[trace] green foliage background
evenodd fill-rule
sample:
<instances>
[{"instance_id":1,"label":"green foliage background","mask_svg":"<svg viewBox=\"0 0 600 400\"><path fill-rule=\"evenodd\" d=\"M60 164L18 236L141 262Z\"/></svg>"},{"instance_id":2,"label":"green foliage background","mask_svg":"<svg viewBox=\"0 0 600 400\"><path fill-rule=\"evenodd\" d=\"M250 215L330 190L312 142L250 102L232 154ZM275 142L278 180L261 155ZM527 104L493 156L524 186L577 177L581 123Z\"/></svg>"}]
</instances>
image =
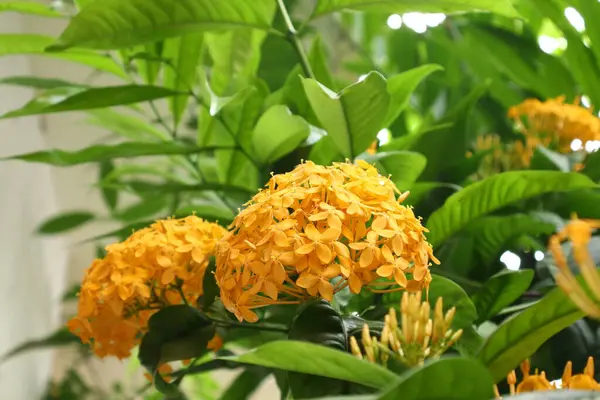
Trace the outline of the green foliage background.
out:
<instances>
[{"instance_id":1,"label":"green foliage background","mask_svg":"<svg viewBox=\"0 0 600 400\"><path fill-rule=\"evenodd\" d=\"M530 97L545 99L563 95L570 101L583 94L593 104L600 105L600 2L589 0L436 0L426 1L322 0L315 2L288 0L76 0L67 27L58 39L35 34L0 34L0 55L29 54L62 59L120 79L120 84L106 86L29 76L1 77L0 84L36 88L35 99L0 118L81 111L89 123L106 130L107 142L72 151L51 149L9 158L63 167L94 163L98 168L97 187L106 205L106 216L79 210L54 217L39 227L39 234L59 234L108 216L122 227L90 239L99 245L120 239L160 217L195 215L227 225L241 206L275 173L287 172L305 158L324 165L347 159L363 159L376 164L382 174L388 174L401 191L412 191L408 201L423 218L441 266L432 269L435 275L430 294L458 307L456 322L466 333L455 348L460 357L445 359L399 375L315 344L336 341L342 351L363 320L379 320L389 306L398 306L398 296L338 293L333 305L315 304L313 324L296 324L305 311L287 307L266 310L262 321L290 328L289 335L248 332L231 336L228 343L258 350L237 356L228 350L215 360L186 368L181 374L204 380L207 371L218 368L246 368L221 399L246 399L270 373L275 376L284 400L290 391L297 398L359 394L364 399L491 398L491 387L527 356L553 380L569 358L579 372L588 355L598 355L597 322L588 320L554 285L549 257L538 263L533 252L544 251L546 239L574 212L582 217L599 218L600 153L589 155L582 173L568 172L571 161L565 156L540 149L530 170L504 172L479 181L472 180L485 153L465 158L479 136L495 132L507 143L519 137L506 116L508 108ZM436 12L449 14L442 23L419 34L405 25L393 30L386 23L391 13ZM47 398L82 399L94 393L73 369ZM64 14L34 2L2 2L0 11L35 14L42 18L66 18ZM71 344L77 340L62 330L15 350L12 355L41 346ZM508 249L521 257L521 271L507 271L498 258ZM564 17L567 6L577 10L586 24L580 32ZM167 383L156 386L170 398L185 398L187 392ZM561 45L549 54L539 49L538 37L552 37ZM377 154L365 151L379 137ZM167 342L166 334L159 330L152 339ZM124 195L135 197L134 204L123 203ZM217 398L209 389L200 398ZM204 327L201 321L189 331Z\"/></svg>"}]
</instances>

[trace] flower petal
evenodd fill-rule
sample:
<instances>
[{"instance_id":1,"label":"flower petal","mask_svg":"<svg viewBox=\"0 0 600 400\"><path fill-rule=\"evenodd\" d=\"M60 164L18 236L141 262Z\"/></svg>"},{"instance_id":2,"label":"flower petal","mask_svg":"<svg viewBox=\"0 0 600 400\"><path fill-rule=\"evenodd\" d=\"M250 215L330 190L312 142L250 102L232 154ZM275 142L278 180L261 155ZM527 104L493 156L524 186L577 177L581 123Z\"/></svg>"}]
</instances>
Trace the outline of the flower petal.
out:
<instances>
[{"instance_id":1,"label":"flower petal","mask_svg":"<svg viewBox=\"0 0 600 400\"><path fill-rule=\"evenodd\" d=\"M307 225L304 229L304 234L305 232L306 237L313 241L318 241L321 239L321 235L317 228L312 223Z\"/></svg>"},{"instance_id":2,"label":"flower petal","mask_svg":"<svg viewBox=\"0 0 600 400\"><path fill-rule=\"evenodd\" d=\"M330 302L333 298L334 290L333 292L333 287L330 282L321 279L318 283L318 290L322 298Z\"/></svg>"},{"instance_id":3,"label":"flower petal","mask_svg":"<svg viewBox=\"0 0 600 400\"><path fill-rule=\"evenodd\" d=\"M318 276L314 275L309 272L303 272L298 278L295 283L300 287L307 289L312 287L316 285L317 284L319 280Z\"/></svg>"},{"instance_id":4,"label":"flower petal","mask_svg":"<svg viewBox=\"0 0 600 400\"><path fill-rule=\"evenodd\" d=\"M362 253L359 260L361 268L365 268L369 266L373 261L373 252L371 248L372 247L367 247Z\"/></svg>"},{"instance_id":5,"label":"flower petal","mask_svg":"<svg viewBox=\"0 0 600 400\"><path fill-rule=\"evenodd\" d=\"M317 255L319 259L322 263L327 264L332 260L333 255L330 248L328 246L321 243L317 243L316 250Z\"/></svg>"},{"instance_id":6,"label":"flower petal","mask_svg":"<svg viewBox=\"0 0 600 400\"><path fill-rule=\"evenodd\" d=\"M391 264L385 264L377 269L377 274L382 277L390 277L394 272L394 266Z\"/></svg>"}]
</instances>

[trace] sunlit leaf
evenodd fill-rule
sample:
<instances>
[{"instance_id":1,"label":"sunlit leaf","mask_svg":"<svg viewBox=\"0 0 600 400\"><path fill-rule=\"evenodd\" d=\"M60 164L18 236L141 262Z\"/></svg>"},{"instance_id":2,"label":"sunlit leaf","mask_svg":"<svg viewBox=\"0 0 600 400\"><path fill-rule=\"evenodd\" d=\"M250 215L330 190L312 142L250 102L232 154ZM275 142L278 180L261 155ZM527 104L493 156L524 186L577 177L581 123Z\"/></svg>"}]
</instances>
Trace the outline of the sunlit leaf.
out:
<instances>
[{"instance_id":1,"label":"sunlit leaf","mask_svg":"<svg viewBox=\"0 0 600 400\"><path fill-rule=\"evenodd\" d=\"M0 13L5 12L14 12L50 17L63 17L63 15L44 4L32 1L9 1L0 3Z\"/></svg>"}]
</instances>

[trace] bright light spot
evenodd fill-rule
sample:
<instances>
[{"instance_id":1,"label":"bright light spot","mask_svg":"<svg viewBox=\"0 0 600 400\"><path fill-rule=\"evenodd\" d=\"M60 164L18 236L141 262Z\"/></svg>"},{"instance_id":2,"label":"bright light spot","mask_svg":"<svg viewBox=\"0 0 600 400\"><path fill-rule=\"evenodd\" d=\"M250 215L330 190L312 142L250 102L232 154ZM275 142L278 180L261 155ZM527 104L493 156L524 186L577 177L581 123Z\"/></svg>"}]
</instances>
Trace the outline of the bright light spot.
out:
<instances>
[{"instance_id":1,"label":"bright light spot","mask_svg":"<svg viewBox=\"0 0 600 400\"><path fill-rule=\"evenodd\" d=\"M500 261L505 264L506 268L510 270L519 270L521 264L521 260L519 256L516 254L510 251L505 251L500 258Z\"/></svg>"},{"instance_id":2,"label":"bright light spot","mask_svg":"<svg viewBox=\"0 0 600 400\"><path fill-rule=\"evenodd\" d=\"M573 151L578 151L582 149L583 145L582 141L579 139L574 139L571 143L571 145L570 146Z\"/></svg>"},{"instance_id":3,"label":"bright light spot","mask_svg":"<svg viewBox=\"0 0 600 400\"><path fill-rule=\"evenodd\" d=\"M367 74L365 74L361 75L358 79L358 82L361 82L365 80L367 76Z\"/></svg>"},{"instance_id":4,"label":"bright light spot","mask_svg":"<svg viewBox=\"0 0 600 400\"><path fill-rule=\"evenodd\" d=\"M584 107L589 108L591 107L591 102L590 98L586 95L582 95L580 99L581 99L581 102Z\"/></svg>"},{"instance_id":5,"label":"bright light spot","mask_svg":"<svg viewBox=\"0 0 600 400\"><path fill-rule=\"evenodd\" d=\"M403 22L401 16L397 14L393 14L388 17L387 22L388 27L394 30L401 28Z\"/></svg>"},{"instance_id":6,"label":"bright light spot","mask_svg":"<svg viewBox=\"0 0 600 400\"><path fill-rule=\"evenodd\" d=\"M600 149L600 141L595 140L593 141L587 141L585 144L585 150L589 153L597 151Z\"/></svg>"},{"instance_id":7,"label":"bright light spot","mask_svg":"<svg viewBox=\"0 0 600 400\"><path fill-rule=\"evenodd\" d=\"M407 13L402 16L403 20L406 25L411 29L417 33L423 33L427 30L427 26L426 22L425 15L421 13L411 12L413 13Z\"/></svg>"},{"instance_id":8,"label":"bright light spot","mask_svg":"<svg viewBox=\"0 0 600 400\"><path fill-rule=\"evenodd\" d=\"M435 27L439 25L446 20L446 15L442 13L431 13L429 14L424 14L424 17L426 25L430 27Z\"/></svg>"},{"instance_id":9,"label":"bright light spot","mask_svg":"<svg viewBox=\"0 0 600 400\"><path fill-rule=\"evenodd\" d=\"M585 30L585 22L583 18L579 12L575 9L571 7L569 7L565 9L564 14L567 19L572 26L579 32L581 32Z\"/></svg>"},{"instance_id":10,"label":"bright light spot","mask_svg":"<svg viewBox=\"0 0 600 400\"><path fill-rule=\"evenodd\" d=\"M549 36L543 35L538 36L538 45L542 51L548 54L552 54L557 50L564 50L567 46L567 42L565 38L556 38Z\"/></svg>"},{"instance_id":11,"label":"bright light spot","mask_svg":"<svg viewBox=\"0 0 600 400\"><path fill-rule=\"evenodd\" d=\"M380 145L384 145L388 143L391 139L391 133L389 129L385 128L378 132L377 137L378 140Z\"/></svg>"},{"instance_id":12,"label":"bright light spot","mask_svg":"<svg viewBox=\"0 0 600 400\"><path fill-rule=\"evenodd\" d=\"M556 380L549 382L557 389L562 389L562 379L558 379Z\"/></svg>"},{"instance_id":13,"label":"bright light spot","mask_svg":"<svg viewBox=\"0 0 600 400\"><path fill-rule=\"evenodd\" d=\"M535 260L537 261L541 261L545 258L545 254L541 251L535 251L534 256Z\"/></svg>"}]
</instances>

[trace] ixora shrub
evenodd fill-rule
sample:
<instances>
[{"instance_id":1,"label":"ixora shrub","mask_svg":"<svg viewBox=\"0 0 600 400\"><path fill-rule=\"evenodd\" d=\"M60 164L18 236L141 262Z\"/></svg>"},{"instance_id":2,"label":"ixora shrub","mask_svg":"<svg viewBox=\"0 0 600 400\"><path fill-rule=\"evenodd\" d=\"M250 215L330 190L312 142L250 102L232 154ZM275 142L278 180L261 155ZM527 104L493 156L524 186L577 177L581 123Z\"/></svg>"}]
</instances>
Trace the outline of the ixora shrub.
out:
<instances>
[{"instance_id":1,"label":"ixora shrub","mask_svg":"<svg viewBox=\"0 0 600 400\"><path fill-rule=\"evenodd\" d=\"M74 210L42 223L39 234L59 234L99 220L110 220L119 228L91 238L99 251L82 279L64 298L78 303L78 312L59 331L14 349L6 357L39 347L77 344L80 357L48 391L48 399L247 399L268 376L274 377L283 399L343 398L367 400L418 399L585 399L597 397L600 305L599 241L595 230L600 227L600 120L591 105L600 105L600 36L594 26L600 18L600 2L581 0L427 0L321 0L314 2L280 0L64 0L59 11L34 2L3 2L0 11L70 19L60 38L18 33L0 34L0 55L35 54L92 68L87 80L79 82L33 76L0 77L0 84L36 88L36 96L25 106L2 115L2 119L77 111L108 134L107 141L76 150L49 149L8 158L63 167L86 164L96 166L105 211ZM107 389L83 378L80 369L92 356L120 358L148 374L144 387L126 387L126 379ZM242 370L233 383L219 394L210 372L222 368ZM94 77L108 73L115 85L100 86ZM419 10L437 15L422 15L424 26L413 22ZM560 35L553 50L540 45Z\"/></svg>"}]
</instances>

